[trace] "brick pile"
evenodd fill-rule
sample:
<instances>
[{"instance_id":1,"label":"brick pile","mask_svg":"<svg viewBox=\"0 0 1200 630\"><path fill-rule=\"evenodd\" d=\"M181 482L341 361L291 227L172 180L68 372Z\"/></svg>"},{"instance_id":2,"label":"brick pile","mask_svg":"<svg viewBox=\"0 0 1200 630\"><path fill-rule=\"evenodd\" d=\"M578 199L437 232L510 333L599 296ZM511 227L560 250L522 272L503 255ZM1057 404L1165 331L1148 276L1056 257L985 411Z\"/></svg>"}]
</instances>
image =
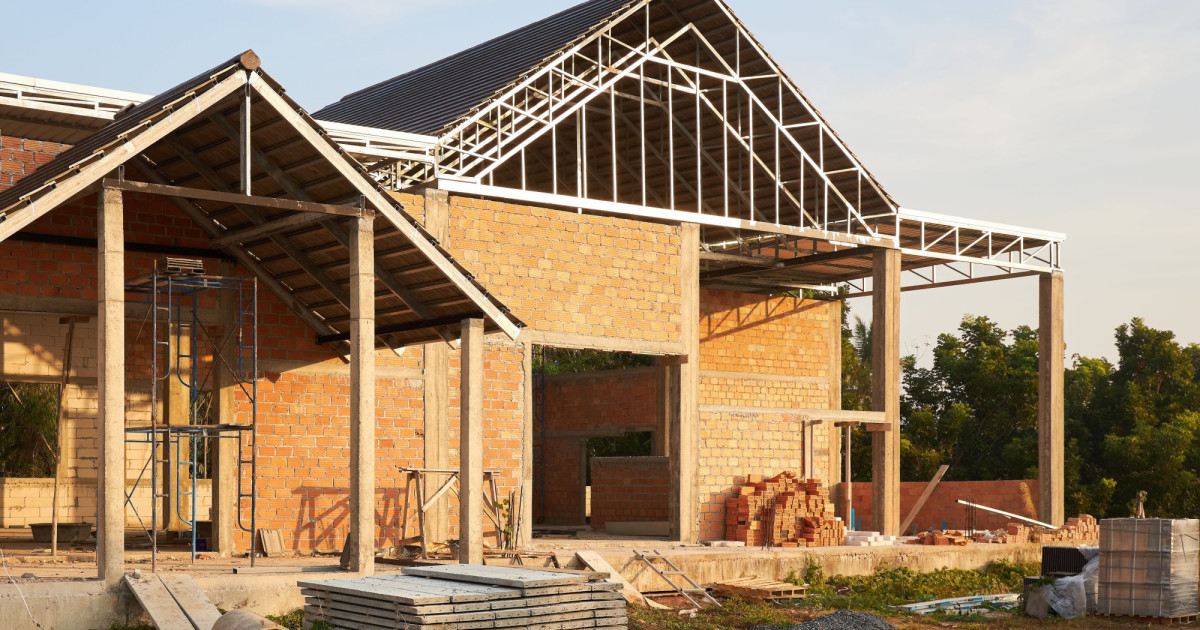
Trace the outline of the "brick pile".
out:
<instances>
[{"instance_id":1,"label":"brick pile","mask_svg":"<svg viewBox=\"0 0 1200 630\"><path fill-rule=\"evenodd\" d=\"M840 545L846 536L842 522L834 518L827 490L820 480L800 479L790 472L784 472L766 479L751 474L736 496L726 497L726 539L745 542L747 546L811 547Z\"/></svg>"},{"instance_id":2,"label":"brick pile","mask_svg":"<svg viewBox=\"0 0 1200 630\"><path fill-rule=\"evenodd\" d=\"M1014 522L1007 523L1006 528L989 532L985 531L976 532L968 536L958 531L932 531L922 532L916 539L908 541L912 544L937 545L964 545L970 542L998 544L1007 544L1031 542L1044 543L1075 541L1093 541L1099 539L1099 525L1097 519L1087 514L1082 514L1067 520L1063 527L1056 530Z\"/></svg>"}]
</instances>

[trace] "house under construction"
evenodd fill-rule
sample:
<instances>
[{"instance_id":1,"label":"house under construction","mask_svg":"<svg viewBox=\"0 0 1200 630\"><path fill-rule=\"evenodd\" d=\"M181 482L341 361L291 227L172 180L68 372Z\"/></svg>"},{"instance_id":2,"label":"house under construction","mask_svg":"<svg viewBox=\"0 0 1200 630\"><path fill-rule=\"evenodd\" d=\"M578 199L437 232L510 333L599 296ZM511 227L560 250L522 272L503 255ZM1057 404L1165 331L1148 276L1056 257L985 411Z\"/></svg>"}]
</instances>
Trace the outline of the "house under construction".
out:
<instances>
[{"instance_id":1,"label":"house under construction","mask_svg":"<svg viewBox=\"0 0 1200 630\"><path fill-rule=\"evenodd\" d=\"M902 292L1037 275L1040 315L1038 516L1049 523L1063 523L1062 234L902 208L722 0L590 0L546 19L352 94L311 113L293 100L249 51L154 96L0 74L0 311L3 317L3 381L59 383L63 388L57 484L51 479L5 479L0 487L0 521L11 527L52 520L96 524L98 577L111 585L126 571L126 532L183 532L217 554L244 552L259 544L256 530L278 530L286 550L339 552L347 539L352 571L371 571L376 549L413 536L417 512L428 541L458 540L463 557L478 559L505 517L518 547L541 526L621 521L666 522L671 540L693 543L725 536L724 498L747 476L791 471L827 482L845 521L855 509L863 528L900 533L900 306ZM841 411L841 313L846 298L872 302L874 412ZM639 355L645 362L629 370L546 375L547 352L584 349ZM844 485L849 427L871 431L871 500L852 507ZM646 435L649 453L589 468L588 439Z\"/></svg>"}]
</instances>

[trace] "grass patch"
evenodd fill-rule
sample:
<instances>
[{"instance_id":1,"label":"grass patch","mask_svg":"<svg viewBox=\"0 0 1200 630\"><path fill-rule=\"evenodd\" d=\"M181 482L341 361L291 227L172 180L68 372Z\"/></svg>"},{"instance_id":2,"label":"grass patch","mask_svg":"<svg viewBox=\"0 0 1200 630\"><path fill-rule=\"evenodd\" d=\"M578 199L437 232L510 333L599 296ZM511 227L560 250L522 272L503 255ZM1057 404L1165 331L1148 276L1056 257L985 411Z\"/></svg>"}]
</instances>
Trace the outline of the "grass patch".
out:
<instances>
[{"instance_id":1,"label":"grass patch","mask_svg":"<svg viewBox=\"0 0 1200 630\"><path fill-rule=\"evenodd\" d=\"M808 597L797 602L797 606L805 608L885 611L896 605L940 599L978 595L1020 592L1023 576L1040 574L1039 565L1014 563L1002 560L993 562L981 570L940 569L926 573L921 573L908 568L882 568L868 576L826 576L818 563L811 562L802 576L790 575L788 581L799 584L808 583Z\"/></svg>"}]
</instances>

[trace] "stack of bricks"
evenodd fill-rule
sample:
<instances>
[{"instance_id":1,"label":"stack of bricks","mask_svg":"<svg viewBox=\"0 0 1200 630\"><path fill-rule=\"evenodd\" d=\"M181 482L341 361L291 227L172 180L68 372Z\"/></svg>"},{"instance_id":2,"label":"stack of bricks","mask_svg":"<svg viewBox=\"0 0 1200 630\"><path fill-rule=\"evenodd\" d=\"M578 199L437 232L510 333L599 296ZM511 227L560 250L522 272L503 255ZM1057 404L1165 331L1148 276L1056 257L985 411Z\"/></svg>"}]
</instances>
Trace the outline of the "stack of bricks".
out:
<instances>
[{"instance_id":1,"label":"stack of bricks","mask_svg":"<svg viewBox=\"0 0 1200 630\"><path fill-rule=\"evenodd\" d=\"M1032 529L1029 540L1033 542L1043 543L1073 541L1085 541L1098 540L1100 533L1098 521L1092 516L1085 514L1080 514L1079 516L1068 519L1061 528L1054 530L1038 527Z\"/></svg>"},{"instance_id":2,"label":"stack of bricks","mask_svg":"<svg viewBox=\"0 0 1200 630\"><path fill-rule=\"evenodd\" d=\"M761 546L800 547L841 545L845 534L843 524L833 516L827 493L819 479L801 480L788 471L764 480L761 476L751 475L735 496L726 498L726 539L744 542L749 546Z\"/></svg>"}]
</instances>

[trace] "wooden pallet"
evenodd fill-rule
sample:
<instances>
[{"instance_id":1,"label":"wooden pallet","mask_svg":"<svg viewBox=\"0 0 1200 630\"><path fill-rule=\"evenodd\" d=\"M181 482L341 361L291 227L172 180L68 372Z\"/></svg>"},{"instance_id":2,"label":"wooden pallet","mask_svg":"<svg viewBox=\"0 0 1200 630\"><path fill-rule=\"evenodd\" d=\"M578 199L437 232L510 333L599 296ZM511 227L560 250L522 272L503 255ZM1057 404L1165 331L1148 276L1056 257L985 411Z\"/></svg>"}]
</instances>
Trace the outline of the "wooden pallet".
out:
<instances>
[{"instance_id":1,"label":"wooden pallet","mask_svg":"<svg viewBox=\"0 0 1200 630\"><path fill-rule=\"evenodd\" d=\"M715 594L761 602L785 599L797 599L806 597L806 585L795 585L765 578L749 577L744 577L714 583L713 590Z\"/></svg>"},{"instance_id":2,"label":"wooden pallet","mask_svg":"<svg viewBox=\"0 0 1200 630\"><path fill-rule=\"evenodd\" d=\"M1111 619L1143 624L1162 625L1166 626L1187 625L1196 624L1200 619L1200 614L1196 614L1168 617L1117 615L1101 613L1097 615Z\"/></svg>"}]
</instances>

